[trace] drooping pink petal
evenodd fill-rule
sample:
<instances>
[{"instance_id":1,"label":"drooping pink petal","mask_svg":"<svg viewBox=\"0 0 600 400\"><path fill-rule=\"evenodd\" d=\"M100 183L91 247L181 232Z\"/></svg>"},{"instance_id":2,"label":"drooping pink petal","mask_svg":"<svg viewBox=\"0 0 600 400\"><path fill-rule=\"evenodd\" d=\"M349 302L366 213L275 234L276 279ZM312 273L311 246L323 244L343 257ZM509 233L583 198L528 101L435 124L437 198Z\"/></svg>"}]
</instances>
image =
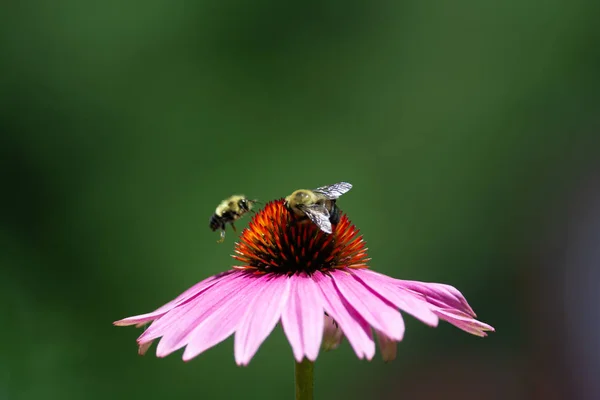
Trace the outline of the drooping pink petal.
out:
<instances>
[{"instance_id":1,"label":"drooping pink petal","mask_svg":"<svg viewBox=\"0 0 600 400\"><path fill-rule=\"evenodd\" d=\"M146 342L151 341L165 335L172 336L178 336L187 333L192 325L196 325L201 319L208 308L213 306L216 301L225 294L230 293L236 286L234 282L242 277L245 273L236 271L220 280L217 284L213 285L189 301L183 303L167 312L152 323L137 340L140 345Z\"/></svg>"},{"instance_id":2,"label":"drooping pink petal","mask_svg":"<svg viewBox=\"0 0 600 400\"><path fill-rule=\"evenodd\" d=\"M475 314L464 297L458 290L451 286L443 284L412 281L395 280L397 285L401 288L403 288L417 296L419 296L428 303L430 308L437 316L462 330L477 336L487 336L486 331L494 331L493 327L475 319Z\"/></svg>"},{"instance_id":3,"label":"drooping pink petal","mask_svg":"<svg viewBox=\"0 0 600 400\"><path fill-rule=\"evenodd\" d=\"M347 302L375 329L385 333L389 337L395 340L400 341L403 337L405 326L401 315L396 308L383 300L376 294L349 273L343 270L337 270L331 274L336 286Z\"/></svg>"},{"instance_id":4,"label":"drooping pink petal","mask_svg":"<svg viewBox=\"0 0 600 400\"><path fill-rule=\"evenodd\" d=\"M229 297L197 326L196 326L187 339L187 345L183 355L183 360L188 361L232 335L240 324L242 318L247 310L247 305L251 303L260 291L262 281L255 275L248 274L236 281L237 289L234 295Z\"/></svg>"},{"instance_id":5,"label":"drooping pink petal","mask_svg":"<svg viewBox=\"0 0 600 400\"><path fill-rule=\"evenodd\" d=\"M186 304L179 306L175 312L180 308L187 310L185 316L180 316L178 320L171 323L158 344L156 354L159 357L164 357L184 346L189 342L189 338L193 330L205 320L215 313L217 313L228 303L234 301L238 301L241 288L249 284L253 279L247 274L240 273L236 279L231 279L207 290L195 299ZM160 325L162 318L154 323Z\"/></svg>"},{"instance_id":6,"label":"drooping pink petal","mask_svg":"<svg viewBox=\"0 0 600 400\"><path fill-rule=\"evenodd\" d=\"M342 298L342 302L347 308L350 315L354 320L358 322L359 325L366 334L373 344L375 344L374 337L373 338L372 328L369 324L346 300ZM373 357L374 355L376 353L373 353ZM366 358L369 360L371 359Z\"/></svg>"},{"instance_id":7,"label":"drooping pink petal","mask_svg":"<svg viewBox=\"0 0 600 400\"><path fill-rule=\"evenodd\" d=\"M287 303L282 313L282 325L285 333L292 347L295 359L300 363L305 356L311 361L315 361L318 355L323 335L324 322L323 315L323 301L321 297L321 293L315 282L309 276L303 274L290 276L290 295Z\"/></svg>"},{"instance_id":8,"label":"drooping pink petal","mask_svg":"<svg viewBox=\"0 0 600 400\"><path fill-rule=\"evenodd\" d=\"M443 308L457 309L473 317L477 316L466 300L462 293L452 286L444 284L414 281L396 279L396 284L401 287L423 295L429 303L437 306Z\"/></svg>"},{"instance_id":9,"label":"drooping pink petal","mask_svg":"<svg viewBox=\"0 0 600 400\"><path fill-rule=\"evenodd\" d=\"M343 338L343 334L337 323L329 316L325 314L324 319L324 328L322 346L325 351L333 350L337 348L340 344Z\"/></svg>"},{"instance_id":10,"label":"drooping pink petal","mask_svg":"<svg viewBox=\"0 0 600 400\"><path fill-rule=\"evenodd\" d=\"M376 330L378 341L379 346L384 362L387 362L395 360L397 355L397 342L390 338L382 332Z\"/></svg>"},{"instance_id":11,"label":"drooping pink petal","mask_svg":"<svg viewBox=\"0 0 600 400\"><path fill-rule=\"evenodd\" d=\"M375 353L375 345L369 328L366 322L344 299L337 289L331 277L327 276L320 272L316 272L313 276L321 291L324 301L323 305L325 311L336 321L351 345L357 355L361 359L364 357L371 361Z\"/></svg>"},{"instance_id":12,"label":"drooping pink petal","mask_svg":"<svg viewBox=\"0 0 600 400\"><path fill-rule=\"evenodd\" d=\"M438 317L431 310L427 302L410 292L396 286L396 279L365 269L352 270L353 275L372 290L393 304L401 310L413 316L428 325L433 326L438 326Z\"/></svg>"},{"instance_id":13,"label":"drooping pink petal","mask_svg":"<svg viewBox=\"0 0 600 400\"><path fill-rule=\"evenodd\" d=\"M152 344L152 341L150 341L138 346L138 354L143 356L145 354Z\"/></svg>"},{"instance_id":14,"label":"drooping pink petal","mask_svg":"<svg viewBox=\"0 0 600 400\"><path fill-rule=\"evenodd\" d=\"M247 307L246 311L235 333L234 348L235 359L238 365L247 365L262 343L274 328L281 316L281 313L288 299L290 282L286 276L271 276L267 275L257 279L262 279L261 288L252 301Z\"/></svg>"},{"instance_id":15,"label":"drooping pink petal","mask_svg":"<svg viewBox=\"0 0 600 400\"><path fill-rule=\"evenodd\" d=\"M155 310L149 313L139 315L126 318L113 322L114 326L124 326L135 325L139 326L152 321L158 318L178 305L190 300L220 281L227 278L231 274L237 271L227 271L213 276L212 276L194 285L169 302Z\"/></svg>"},{"instance_id":16,"label":"drooping pink petal","mask_svg":"<svg viewBox=\"0 0 600 400\"><path fill-rule=\"evenodd\" d=\"M491 326L479 321L464 313L450 311L442 309L437 309L436 313L440 318L468 333L478 336L483 337L487 336L487 331L495 332L495 329Z\"/></svg>"}]
</instances>

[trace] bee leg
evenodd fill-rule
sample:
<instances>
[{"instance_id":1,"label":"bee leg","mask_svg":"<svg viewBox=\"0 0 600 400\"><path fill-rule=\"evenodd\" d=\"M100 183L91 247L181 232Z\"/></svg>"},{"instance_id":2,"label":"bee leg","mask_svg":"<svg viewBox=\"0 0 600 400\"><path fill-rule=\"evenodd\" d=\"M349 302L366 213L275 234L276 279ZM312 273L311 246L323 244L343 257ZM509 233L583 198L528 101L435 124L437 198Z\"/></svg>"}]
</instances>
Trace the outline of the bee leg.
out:
<instances>
[{"instance_id":1,"label":"bee leg","mask_svg":"<svg viewBox=\"0 0 600 400\"><path fill-rule=\"evenodd\" d=\"M225 239L225 234L226 236L225 230L221 230L220 233L220 239L216 242L219 243L223 243Z\"/></svg>"},{"instance_id":2,"label":"bee leg","mask_svg":"<svg viewBox=\"0 0 600 400\"><path fill-rule=\"evenodd\" d=\"M238 232L237 231L234 224L232 223L231 222L231 226L234 232Z\"/></svg>"}]
</instances>

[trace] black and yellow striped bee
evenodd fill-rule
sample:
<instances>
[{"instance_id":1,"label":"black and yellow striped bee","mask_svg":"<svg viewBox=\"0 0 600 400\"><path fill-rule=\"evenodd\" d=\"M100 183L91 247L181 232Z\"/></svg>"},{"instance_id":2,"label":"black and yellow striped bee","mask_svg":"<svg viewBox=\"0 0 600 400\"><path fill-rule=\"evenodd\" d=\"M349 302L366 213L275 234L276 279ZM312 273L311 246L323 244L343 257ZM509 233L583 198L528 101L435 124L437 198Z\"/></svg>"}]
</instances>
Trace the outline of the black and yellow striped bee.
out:
<instances>
[{"instance_id":1,"label":"black and yellow striped bee","mask_svg":"<svg viewBox=\"0 0 600 400\"><path fill-rule=\"evenodd\" d=\"M219 243L223 242L225 238L225 229L227 223L231 224L233 230L236 231L234 222L240 218L245 214L251 211L257 200L249 200L243 195L234 195L222 201L217 207L214 214L210 217L209 224L212 231L221 230Z\"/></svg>"},{"instance_id":2,"label":"black and yellow striped bee","mask_svg":"<svg viewBox=\"0 0 600 400\"><path fill-rule=\"evenodd\" d=\"M312 190L304 189L297 190L285 198L285 206L303 219L307 219L313 222L323 231L329 234L332 234L332 224L338 224L340 217L340 210L336 205L336 201L340 196L349 191L352 187L351 183L340 182L335 184L321 187Z\"/></svg>"}]
</instances>

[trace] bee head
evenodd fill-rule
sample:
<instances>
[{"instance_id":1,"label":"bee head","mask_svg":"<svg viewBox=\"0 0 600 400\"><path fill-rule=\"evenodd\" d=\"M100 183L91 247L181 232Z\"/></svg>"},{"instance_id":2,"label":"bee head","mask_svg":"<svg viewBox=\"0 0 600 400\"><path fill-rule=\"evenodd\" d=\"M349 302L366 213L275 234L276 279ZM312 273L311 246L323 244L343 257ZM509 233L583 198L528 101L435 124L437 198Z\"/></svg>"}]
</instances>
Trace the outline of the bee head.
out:
<instances>
[{"instance_id":1,"label":"bee head","mask_svg":"<svg viewBox=\"0 0 600 400\"><path fill-rule=\"evenodd\" d=\"M243 198L239 200L238 205L240 208L241 209L245 211L250 211L253 207L256 202L257 204L257 200L252 200L245 198Z\"/></svg>"}]
</instances>

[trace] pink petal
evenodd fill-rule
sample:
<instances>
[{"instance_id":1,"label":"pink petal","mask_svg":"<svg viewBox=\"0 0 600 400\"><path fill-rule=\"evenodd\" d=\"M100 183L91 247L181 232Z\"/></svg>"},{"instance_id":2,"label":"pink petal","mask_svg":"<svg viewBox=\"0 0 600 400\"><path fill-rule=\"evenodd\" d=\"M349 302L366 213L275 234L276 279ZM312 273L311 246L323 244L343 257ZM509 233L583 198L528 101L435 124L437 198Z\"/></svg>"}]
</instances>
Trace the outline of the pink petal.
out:
<instances>
[{"instance_id":1,"label":"pink petal","mask_svg":"<svg viewBox=\"0 0 600 400\"><path fill-rule=\"evenodd\" d=\"M183 360L188 361L195 357L207 349L212 347L221 342L234 333L247 309L246 305L250 304L260 291L262 282L257 276L251 275L246 275L240 280L236 281L237 289L234 295L230 296L216 309L197 326L192 331L187 340L188 343L183 355Z\"/></svg>"},{"instance_id":2,"label":"pink petal","mask_svg":"<svg viewBox=\"0 0 600 400\"><path fill-rule=\"evenodd\" d=\"M323 302L320 291L318 287L311 277L304 275L294 275L290 277L290 295L286 305L282 313L282 323L284 331L292 347L295 359L300 363L305 356L311 361L315 361L318 355L323 335L324 324L323 313Z\"/></svg>"},{"instance_id":3,"label":"pink petal","mask_svg":"<svg viewBox=\"0 0 600 400\"><path fill-rule=\"evenodd\" d=\"M289 279L285 276L274 276L265 275L265 278L261 277L263 287L250 304L246 305L247 309L240 323L235 335L234 348L235 358L238 365L247 365L262 343L274 328L281 316L281 313L288 299L290 283Z\"/></svg>"},{"instance_id":4,"label":"pink petal","mask_svg":"<svg viewBox=\"0 0 600 400\"><path fill-rule=\"evenodd\" d=\"M214 307L216 302L225 294L232 292L236 287L235 282L245 274L241 271L229 275L223 278L216 284L207 289L192 299L172 309L160 317L151 324L138 339L138 343L141 344L155 339L164 335L168 337L161 346L160 354L165 355L164 350L167 343L177 339L186 334L200 321L205 317L205 311L211 307ZM168 347L173 346L170 343Z\"/></svg>"},{"instance_id":5,"label":"pink petal","mask_svg":"<svg viewBox=\"0 0 600 400\"><path fill-rule=\"evenodd\" d=\"M148 349L149 349L153 342L151 341L138 346L138 354L144 356Z\"/></svg>"},{"instance_id":6,"label":"pink petal","mask_svg":"<svg viewBox=\"0 0 600 400\"><path fill-rule=\"evenodd\" d=\"M174 299L152 312L130 317L112 323L117 326L121 326L136 325L140 326L156 319L175 307L183 303L192 299L196 296L215 284L224 278L237 271L232 270L212 276L194 285Z\"/></svg>"},{"instance_id":7,"label":"pink petal","mask_svg":"<svg viewBox=\"0 0 600 400\"><path fill-rule=\"evenodd\" d=\"M433 326L438 326L438 317L431 311L430 307L424 299L420 298L420 296L396 286L396 279L365 269L358 269L352 271L355 277L361 281L375 292L393 304L401 310L413 316L426 324Z\"/></svg>"},{"instance_id":8,"label":"pink petal","mask_svg":"<svg viewBox=\"0 0 600 400\"><path fill-rule=\"evenodd\" d=\"M438 317L467 332L479 336L487 336L486 331L494 331L493 327L475 319L475 314L464 297L458 290L451 286L443 284L396 280L396 285L420 296L429 303L431 309Z\"/></svg>"},{"instance_id":9,"label":"pink petal","mask_svg":"<svg viewBox=\"0 0 600 400\"><path fill-rule=\"evenodd\" d=\"M375 329L398 341L402 339L404 332L405 326L401 315L396 308L383 300L375 293L356 279L348 272L341 270L337 270L331 274L336 286L340 292L352 307Z\"/></svg>"},{"instance_id":10,"label":"pink petal","mask_svg":"<svg viewBox=\"0 0 600 400\"><path fill-rule=\"evenodd\" d=\"M490 331L494 332L496 330L491 326L479 321L473 318L466 314L454 312L447 310L440 309L435 312L440 318L446 321L460 329L468 333L478 336L483 337L487 336L486 331Z\"/></svg>"},{"instance_id":11,"label":"pink petal","mask_svg":"<svg viewBox=\"0 0 600 400\"><path fill-rule=\"evenodd\" d=\"M402 280L395 280L397 286L407 289L420 294L426 298L427 302L442 308L449 308L459 310L473 317L476 317L476 315L462 294L455 288L449 285L444 284Z\"/></svg>"},{"instance_id":12,"label":"pink petal","mask_svg":"<svg viewBox=\"0 0 600 400\"><path fill-rule=\"evenodd\" d=\"M256 280L241 271L239 275L236 279L232 279L206 291L195 299L179 307L189 310L186 316L182 316L176 321L170 324L164 333L157 347L156 355L159 357L164 357L182 347L188 343L188 339L194 329L214 313L219 312L224 305L232 301L238 301L241 287L250 284L249 280ZM162 318L154 323L157 324L161 322Z\"/></svg>"},{"instance_id":13,"label":"pink petal","mask_svg":"<svg viewBox=\"0 0 600 400\"><path fill-rule=\"evenodd\" d=\"M377 331L377 334L380 351L382 355L384 362L392 361L396 359L397 351L397 342L390 338L382 332Z\"/></svg>"},{"instance_id":14,"label":"pink petal","mask_svg":"<svg viewBox=\"0 0 600 400\"><path fill-rule=\"evenodd\" d=\"M375 345L366 321L347 303L337 289L331 277L319 272L313 275L315 281L321 289L324 309L338 324L359 358L365 357L370 361L375 353Z\"/></svg>"},{"instance_id":15,"label":"pink petal","mask_svg":"<svg viewBox=\"0 0 600 400\"><path fill-rule=\"evenodd\" d=\"M322 346L325 351L333 350L337 348L341 342L343 338L343 334L337 323L329 316L325 314L324 319L324 323L323 342Z\"/></svg>"}]
</instances>

